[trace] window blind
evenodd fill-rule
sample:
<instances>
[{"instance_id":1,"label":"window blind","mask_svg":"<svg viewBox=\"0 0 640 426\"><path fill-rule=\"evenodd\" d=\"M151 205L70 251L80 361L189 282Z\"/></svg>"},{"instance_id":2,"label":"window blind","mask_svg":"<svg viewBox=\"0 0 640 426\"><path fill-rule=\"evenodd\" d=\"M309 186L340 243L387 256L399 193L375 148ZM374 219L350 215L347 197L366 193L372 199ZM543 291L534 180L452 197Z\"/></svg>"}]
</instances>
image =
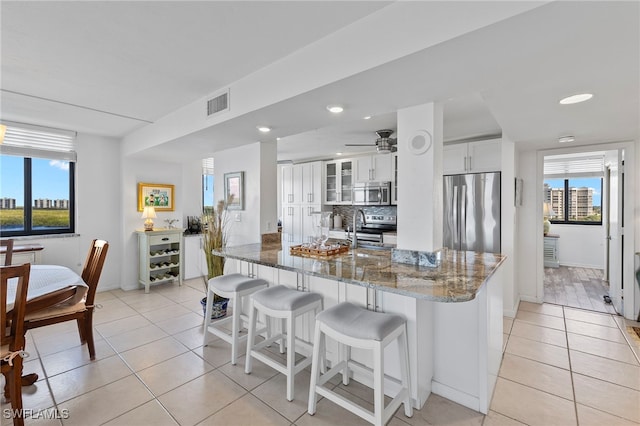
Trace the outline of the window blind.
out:
<instances>
[{"instance_id":1,"label":"window blind","mask_svg":"<svg viewBox=\"0 0 640 426\"><path fill-rule=\"evenodd\" d=\"M10 155L34 158L41 158L52 159L75 162L77 158L76 153L76 132L42 127L33 125L3 121L7 127L4 140L0 147L0 153L4 155Z\"/></svg>"},{"instance_id":2,"label":"window blind","mask_svg":"<svg viewBox=\"0 0 640 426\"><path fill-rule=\"evenodd\" d=\"M208 158L202 159L202 166L203 170L202 174L205 175L214 175L214 158L210 157L212 158Z\"/></svg>"},{"instance_id":3,"label":"window blind","mask_svg":"<svg viewBox=\"0 0 640 426\"><path fill-rule=\"evenodd\" d=\"M582 154L579 156L555 156L545 157L544 164L544 176L547 178L560 177L602 177L604 174L604 153L596 153Z\"/></svg>"}]
</instances>

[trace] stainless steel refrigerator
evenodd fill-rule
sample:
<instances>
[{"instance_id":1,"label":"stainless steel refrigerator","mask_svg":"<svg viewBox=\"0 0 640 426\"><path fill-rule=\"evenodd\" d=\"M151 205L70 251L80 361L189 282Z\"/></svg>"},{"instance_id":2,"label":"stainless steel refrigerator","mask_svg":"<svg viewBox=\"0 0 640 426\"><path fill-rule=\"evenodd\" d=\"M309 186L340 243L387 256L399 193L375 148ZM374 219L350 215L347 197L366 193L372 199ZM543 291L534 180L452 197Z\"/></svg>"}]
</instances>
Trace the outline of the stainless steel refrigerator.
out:
<instances>
[{"instance_id":1,"label":"stainless steel refrigerator","mask_svg":"<svg viewBox=\"0 0 640 426\"><path fill-rule=\"evenodd\" d=\"M444 189L443 242L444 246L457 250L465 250L483 252L499 253L501 249L500 242L501 233L500 228L501 219L500 208L500 202L501 176L499 172L444 176Z\"/></svg>"}]
</instances>

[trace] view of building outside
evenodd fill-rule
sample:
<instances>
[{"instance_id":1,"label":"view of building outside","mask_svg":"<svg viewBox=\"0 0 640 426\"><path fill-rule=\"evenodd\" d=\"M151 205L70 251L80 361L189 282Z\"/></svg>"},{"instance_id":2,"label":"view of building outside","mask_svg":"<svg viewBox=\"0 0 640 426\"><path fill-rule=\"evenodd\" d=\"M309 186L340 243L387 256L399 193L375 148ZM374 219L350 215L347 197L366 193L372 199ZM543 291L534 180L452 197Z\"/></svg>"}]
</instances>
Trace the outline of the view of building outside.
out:
<instances>
[{"instance_id":1,"label":"view of building outside","mask_svg":"<svg viewBox=\"0 0 640 426\"><path fill-rule=\"evenodd\" d=\"M65 161L35 158L31 158L30 162L31 168L30 182L31 192L31 228L33 231L63 229L70 227L70 210L69 163ZM0 199L0 231L25 231L25 184L29 183L29 177L25 177L25 157L2 155L0 159L1 172Z\"/></svg>"},{"instance_id":2,"label":"view of building outside","mask_svg":"<svg viewBox=\"0 0 640 426\"><path fill-rule=\"evenodd\" d=\"M565 186L565 179L546 179L544 185L544 201L550 203L554 214L549 218L553 221L564 221L569 222L573 221L584 222L601 222L602 218L601 213L601 196L600 191L602 178L571 178L566 180ZM565 204L567 204L568 210L565 212Z\"/></svg>"}]
</instances>

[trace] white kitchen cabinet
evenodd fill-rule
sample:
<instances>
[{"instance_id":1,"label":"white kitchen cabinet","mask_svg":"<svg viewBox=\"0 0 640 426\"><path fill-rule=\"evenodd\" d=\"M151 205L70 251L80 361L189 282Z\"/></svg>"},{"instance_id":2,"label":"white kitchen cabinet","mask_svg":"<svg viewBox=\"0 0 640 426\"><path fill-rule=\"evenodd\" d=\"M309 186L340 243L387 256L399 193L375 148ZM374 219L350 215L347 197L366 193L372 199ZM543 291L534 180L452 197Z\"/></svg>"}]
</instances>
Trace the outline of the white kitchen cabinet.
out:
<instances>
[{"instance_id":1,"label":"white kitchen cabinet","mask_svg":"<svg viewBox=\"0 0 640 426\"><path fill-rule=\"evenodd\" d=\"M177 281L181 286L184 274L183 249L183 229L157 229L152 231L137 230L139 250L139 283L145 287L145 293L149 292L150 284L173 282Z\"/></svg>"},{"instance_id":2,"label":"white kitchen cabinet","mask_svg":"<svg viewBox=\"0 0 640 426\"><path fill-rule=\"evenodd\" d=\"M203 238L202 234L194 234L184 236L184 279L191 279L201 277L208 277L208 268L205 255L203 248Z\"/></svg>"},{"instance_id":3,"label":"white kitchen cabinet","mask_svg":"<svg viewBox=\"0 0 640 426\"><path fill-rule=\"evenodd\" d=\"M282 204L298 204L313 203L317 204L321 202L322 192L322 161L291 165L282 166Z\"/></svg>"},{"instance_id":4,"label":"white kitchen cabinet","mask_svg":"<svg viewBox=\"0 0 640 426\"><path fill-rule=\"evenodd\" d=\"M320 204L284 205L282 216L283 219L282 224L283 229L282 234L284 241L291 242L299 242L303 243L312 241L316 233L315 224L318 219L314 213L320 212L322 208Z\"/></svg>"},{"instance_id":5,"label":"white kitchen cabinet","mask_svg":"<svg viewBox=\"0 0 640 426\"><path fill-rule=\"evenodd\" d=\"M354 161L350 159L338 160L328 161L324 163L324 203L332 205L345 204L352 204L352 191L354 180Z\"/></svg>"},{"instance_id":6,"label":"white kitchen cabinet","mask_svg":"<svg viewBox=\"0 0 640 426\"><path fill-rule=\"evenodd\" d=\"M392 179L392 155L388 153L386 154L380 154L358 157L354 160L356 163L355 167L356 175L356 182L390 182Z\"/></svg>"},{"instance_id":7,"label":"white kitchen cabinet","mask_svg":"<svg viewBox=\"0 0 640 426\"><path fill-rule=\"evenodd\" d=\"M292 242L307 242L315 235L314 224L314 219L310 213L321 210L322 190L322 162L311 162L282 167L282 235L285 241Z\"/></svg>"},{"instance_id":8,"label":"white kitchen cabinet","mask_svg":"<svg viewBox=\"0 0 640 426\"><path fill-rule=\"evenodd\" d=\"M501 139L490 140L453 144L446 144L443 148L443 175L470 173L476 173L501 171Z\"/></svg>"}]
</instances>

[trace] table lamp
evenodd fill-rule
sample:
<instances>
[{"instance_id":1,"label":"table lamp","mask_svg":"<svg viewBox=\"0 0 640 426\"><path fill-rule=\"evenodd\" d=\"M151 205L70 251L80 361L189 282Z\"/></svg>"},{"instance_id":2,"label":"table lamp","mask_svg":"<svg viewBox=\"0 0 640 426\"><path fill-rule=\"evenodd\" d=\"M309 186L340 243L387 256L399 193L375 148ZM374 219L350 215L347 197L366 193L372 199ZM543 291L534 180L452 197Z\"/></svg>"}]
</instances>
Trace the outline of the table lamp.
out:
<instances>
[{"instance_id":1,"label":"table lamp","mask_svg":"<svg viewBox=\"0 0 640 426\"><path fill-rule=\"evenodd\" d=\"M552 208L550 203L546 201L543 205L543 214L544 218L543 225L543 231L544 235L547 235L550 229L550 224L549 217L555 216L555 213Z\"/></svg>"},{"instance_id":2,"label":"table lamp","mask_svg":"<svg viewBox=\"0 0 640 426\"><path fill-rule=\"evenodd\" d=\"M153 230L153 226L154 224L152 219L156 218L157 216L155 210L153 206L145 206L141 217L145 219L146 219L144 223L144 230L147 231L151 231Z\"/></svg>"}]
</instances>

